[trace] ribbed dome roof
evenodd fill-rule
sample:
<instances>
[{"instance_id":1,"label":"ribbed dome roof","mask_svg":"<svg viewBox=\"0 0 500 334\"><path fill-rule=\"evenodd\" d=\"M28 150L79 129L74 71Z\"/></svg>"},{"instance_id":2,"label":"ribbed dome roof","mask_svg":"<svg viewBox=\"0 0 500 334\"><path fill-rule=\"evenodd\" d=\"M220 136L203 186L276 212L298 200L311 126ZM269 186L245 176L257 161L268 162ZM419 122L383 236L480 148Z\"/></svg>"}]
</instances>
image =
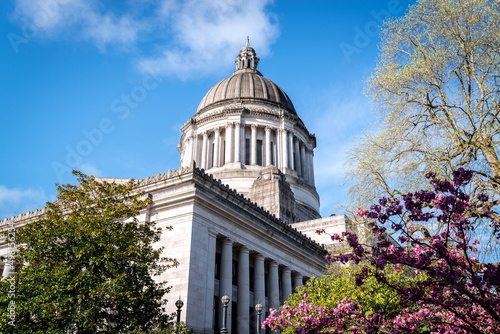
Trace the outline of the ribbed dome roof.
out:
<instances>
[{"instance_id":1,"label":"ribbed dome roof","mask_svg":"<svg viewBox=\"0 0 500 334\"><path fill-rule=\"evenodd\" d=\"M224 105L244 101L268 104L282 108L296 115L296 112L292 102L285 92L276 84L259 73L245 72L232 74L234 75L221 81L210 89L201 102L198 108L198 113L203 112L206 107L211 106L215 107L220 105Z\"/></svg>"},{"instance_id":2,"label":"ribbed dome roof","mask_svg":"<svg viewBox=\"0 0 500 334\"><path fill-rule=\"evenodd\" d=\"M210 89L200 103L197 113L199 114L211 108L206 107L214 107L232 104L242 102L261 103L281 108L295 115L297 114L292 102L286 93L276 84L261 74L257 69L259 60L256 56L255 50L250 47L247 39L247 45L241 49L236 61L237 69L232 76L221 81Z\"/></svg>"}]
</instances>

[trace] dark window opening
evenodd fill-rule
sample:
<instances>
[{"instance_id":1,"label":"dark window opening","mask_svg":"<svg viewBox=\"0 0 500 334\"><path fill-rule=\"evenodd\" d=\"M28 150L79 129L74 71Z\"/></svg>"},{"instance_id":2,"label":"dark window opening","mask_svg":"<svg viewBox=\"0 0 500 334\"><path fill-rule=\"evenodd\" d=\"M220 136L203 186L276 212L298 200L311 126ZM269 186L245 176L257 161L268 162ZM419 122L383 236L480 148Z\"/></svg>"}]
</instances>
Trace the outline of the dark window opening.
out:
<instances>
[{"instance_id":1,"label":"dark window opening","mask_svg":"<svg viewBox=\"0 0 500 334\"><path fill-rule=\"evenodd\" d=\"M221 260L221 253L216 253L215 262L215 279L220 279Z\"/></svg>"},{"instance_id":2,"label":"dark window opening","mask_svg":"<svg viewBox=\"0 0 500 334\"><path fill-rule=\"evenodd\" d=\"M255 272L254 267L250 267L250 272L249 283L250 287L249 287L251 292L253 292L254 291L255 277L254 278Z\"/></svg>"},{"instance_id":3,"label":"dark window opening","mask_svg":"<svg viewBox=\"0 0 500 334\"><path fill-rule=\"evenodd\" d=\"M269 164L267 165L276 165L275 160L274 153L275 153L274 151L275 147L273 142L270 142L270 157L271 161L267 163Z\"/></svg>"},{"instance_id":4,"label":"dark window opening","mask_svg":"<svg viewBox=\"0 0 500 334\"><path fill-rule=\"evenodd\" d=\"M232 267L232 284L236 286L238 285L238 265L239 265L237 260L233 260Z\"/></svg>"},{"instance_id":5,"label":"dark window opening","mask_svg":"<svg viewBox=\"0 0 500 334\"><path fill-rule=\"evenodd\" d=\"M250 145L250 139L246 138L248 139L245 139L245 165L250 165L250 154L251 150Z\"/></svg>"},{"instance_id":6,"label":"dark window opening","mask_svg":"<svg viewBox=\"0 0 500 334\"><path fill-rule=\"evenodd\" d=\"M263 164L263 141L261 140L257 140L257 162L256 160L257 165L262 166Z\"/></svg>"}]
</instances>

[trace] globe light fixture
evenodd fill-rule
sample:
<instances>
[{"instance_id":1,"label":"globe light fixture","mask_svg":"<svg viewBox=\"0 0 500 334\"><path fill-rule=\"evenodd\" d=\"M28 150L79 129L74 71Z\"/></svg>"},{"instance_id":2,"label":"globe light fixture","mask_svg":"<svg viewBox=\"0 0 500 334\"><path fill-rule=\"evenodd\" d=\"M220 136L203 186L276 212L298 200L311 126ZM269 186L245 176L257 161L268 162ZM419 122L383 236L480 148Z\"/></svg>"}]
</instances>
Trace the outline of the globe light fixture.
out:
<instances>
[{"instance_id":1,"label":"globe light fixture","mask_svg":"<svg viewBox=\"0 0 500 334\"><path fill-rule=\"evenodd\" d=\"M222 327L220 333L222 334L226 334L228 333L227 324L227 310L230 300L229 296L225 295L221 298L221 299L223 306L222 323Z\"/></svg>"},{"instance_id":2,"label":"globe light fixture","mask_svg":"<svg viewBox=\"0 0 500 334\"><path fill-rule=\"evenodd\" d=\"M261 332L261 317L262 313L261 313L263 309L263 305L259 303L260 304L256 304L255 307L254 307L257 313L257 334L260 334Z\"/></svg>"}]
</instances>

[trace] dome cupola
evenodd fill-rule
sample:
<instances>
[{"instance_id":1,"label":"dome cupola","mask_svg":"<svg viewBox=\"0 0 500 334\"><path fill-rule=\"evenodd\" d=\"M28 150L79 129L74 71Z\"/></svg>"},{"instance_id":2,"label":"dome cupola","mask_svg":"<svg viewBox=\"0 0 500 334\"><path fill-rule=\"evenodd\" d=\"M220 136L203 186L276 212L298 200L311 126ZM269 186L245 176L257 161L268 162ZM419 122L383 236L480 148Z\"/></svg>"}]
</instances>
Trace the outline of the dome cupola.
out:
<instances>
[{"instance_id":1,"label":"dome cupola","mask_svg":"<svg viewBox=\"0 0 500 334\"><path fill-rule=\"evenodd\" d=\"M246 44L240 51L235 61L236 65L236 70L234 74L236 74L239 72L251 72L258 73L258 63L260 59L256 57L256 53L254 49L250 46L249 41L249 37L247 36Z\"/></svg>"},{"instance_id":2,"label":"dome cupola","mask_svg":"<svg viewBox=\"0 0 500 334\"><path fill-rule=\"evenodd\" d=\"M296 221L304 221L319 217L319 197L316 192L314 184L313 152L316 145L316 137L309 133L296 111L290 98L277 84L262 75L258 69L260 59L256 55L247 38L246 44L240 51L235 60L236 69L231 76L219 82L210 89L202 100L195 114L182 128L182 135L179 147L182 166L189 166L193 160L197 166L245 196L256 195L254 182L259 179L258 188L265 189L262 182L270 175L277 175L271 168L275 168L284 175L284 180L290 185L296 205L287 205L297 211L286 215ZM273 176L274 181L280 179Z\"/></svg>"}]
</instances>

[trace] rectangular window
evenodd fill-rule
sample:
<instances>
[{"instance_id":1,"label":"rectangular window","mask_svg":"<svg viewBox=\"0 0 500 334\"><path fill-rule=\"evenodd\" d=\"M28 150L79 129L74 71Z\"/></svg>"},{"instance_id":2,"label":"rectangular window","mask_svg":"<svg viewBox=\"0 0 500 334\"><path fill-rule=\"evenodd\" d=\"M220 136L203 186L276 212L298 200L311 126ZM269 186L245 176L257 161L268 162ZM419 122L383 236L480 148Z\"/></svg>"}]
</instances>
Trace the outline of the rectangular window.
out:
<instances>
[{"instance_id":1,"label":"rectangular window","mask_svg":"<svg viewBox=\"0 0 500 334\"><path fill-rule=\"evenodd\" d=\"M276 166L275 159L275 151L274 153L275 148L274 144L271 140L270 144L270 148L271 160L268 164L268 165L272 165Z\"/></svg>"},{"instance_id":2,"label":"rectangular window","mask_svg":"<svg viewBox=\"0 0 500 334\"><path fill-rule=\"evenodd\" d=\"M245 160L244 164L246 165L250 165L250 150L251 152L250 144L250 140L251 139L247 138L245 140Z\"/></svg>"},{"instance_id":3,"label":"rectangular window","mask_svg":"<svg viewBox=\"0 0 500 334\"><path fill-rule=\"evenodd\" d=\"M255 277L254 278L255 272L254 267L250 267L250 272L249 283L250 287L249 288L252 293L254 291L254 287Z\"/></svg>"},{"instance_id":4,"label":"rectangular window","mask_svg":"<svg viewBox=\"0 0 500 334\"><path fill-rule=\"evenodd\" d=\"M233 260L232 267L232 285L238 286L238 260Z\"/></svg>"},{"instance_id":5,"label":"rectangular window","mask_svg":"<svg viewBox=\"0 0 500 334\"><path fill-rule=\"evenodd\" d=\"M267 272L265 272L265 296L268 297L269 297L269 276Z\"/></svg>"},{"instance_id":6,"label":"rectangular window","mask_svg":"<svg viewBox=\"0 0 500 334\"><path fill-rule=\"evenodd\" d=\"M263 141L261 140L257 140L257 162L256 160L257 165L262 166L263 164Z\"/></svg>"},{"instance_id":7,"label":"rectangular window","mask_svg":"<svg viewBox=\"0 0 500 334\"><path fill-rule=\"evenodd\" d=\"M220 277L220 271L221 257L221 253L216 253L215 262L215 279L219 279Z\"/></svg>"},{"instance_id":8,"label":"rectangular window","mask_svg":"<svg viewBox=\"0 0 500 334\"><path fill-rule=\"evenodd\" d=\"M212 168L214 165L214 151L215 145L216 144L212 143L211 148L210 160L208 163L208 169Z\"/></svg>"},{"instance_id":9,"label":"rectangular window","mask_svg":"<svg viewBox=\"0 0 500 334\"><path fill-rule=\"evenodd\" d=\"M219 162L221 167L222 166L225 164L225 160L226 142L224 139L223 144L222 151L221 153L223 154L220 154L221 158L220 162Z\"/></svg>"}]
</instances>

